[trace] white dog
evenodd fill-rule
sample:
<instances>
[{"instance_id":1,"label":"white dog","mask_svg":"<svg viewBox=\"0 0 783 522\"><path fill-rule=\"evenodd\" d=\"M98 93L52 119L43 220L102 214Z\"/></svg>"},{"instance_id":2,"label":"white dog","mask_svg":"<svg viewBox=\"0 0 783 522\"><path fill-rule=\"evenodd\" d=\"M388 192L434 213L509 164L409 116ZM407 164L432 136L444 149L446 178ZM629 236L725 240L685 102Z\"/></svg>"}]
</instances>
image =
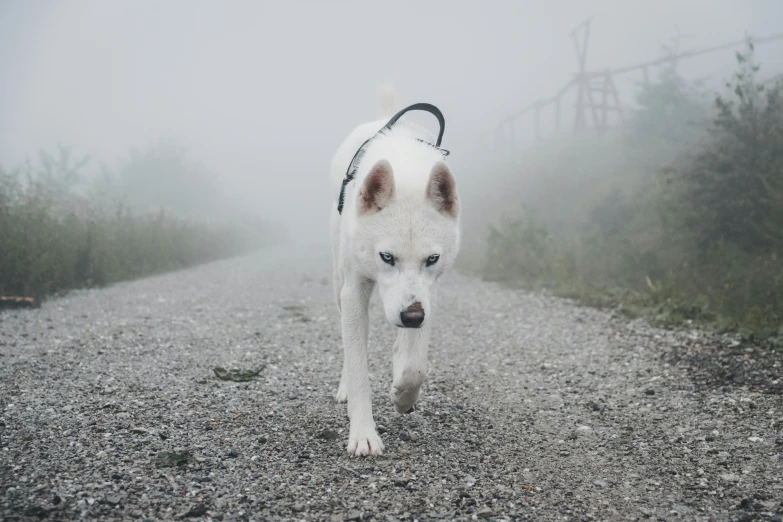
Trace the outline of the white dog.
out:
<instances>
[{"instance_id":1,"label":"white dog","mask_svg":"<svg viewBox=\"0 0 783 522\"><path fill-rule=\"evenodd\" d=\"M459 201L455 181L440 149L422 141L432 141L431 135L418 126L400 121L391 128L380 133L392 111L393 101L387 95L381 97L381 112L385 119L361 125L350 134L335 154L331 168L333 205L331 224L333 246L334 286L338 308L341 312L344 359L341 379L336 397L339 402L347 402L350 426L347 450L351 455L380 455L384 448L373 419L367 352L369 299L377 283L387 321L400 328L393 349L393 378L390 397L399 413L412 412L427 374L427 355L430 330L436 306L436 282L454 262L460 244ZM355 177L345 185L342 213L337 210L343 180L358 150L373 135L353 165Z\"/></svg>"}]
</instances>

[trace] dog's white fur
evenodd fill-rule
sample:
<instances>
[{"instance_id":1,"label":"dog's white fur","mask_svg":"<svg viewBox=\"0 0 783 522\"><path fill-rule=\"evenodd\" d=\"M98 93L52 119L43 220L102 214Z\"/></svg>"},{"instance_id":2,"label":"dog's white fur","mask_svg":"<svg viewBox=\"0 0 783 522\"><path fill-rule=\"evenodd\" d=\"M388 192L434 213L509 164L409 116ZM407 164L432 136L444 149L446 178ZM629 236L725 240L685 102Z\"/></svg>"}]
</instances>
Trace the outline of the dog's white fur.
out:
<instances>
[{"instance_id":1,"label":"dog's white fur","mask_svg":"<svg viewBox=\"0 0 783 522\"><path fill-rule=\"evenodd\" d=\"M361 159L355 178L346 188L342 216L336 208L342 181L351 160L364 141L376 134L394 113L393 95L388 90L380 94L379 115L382 119L358 126L337 150L331 165L332 197L331 231L333 246L333 281L338 308L341 312L344 361L341 379L336 399L341 402L347 401L350 421L348 452L354 455L380 455L384 449L373 419L367 357L368 305L373 289L377 284L387 321L400 328L393 349L393 375L390 397L399 413L412 411L427 373L427 355L430 331L436 303L436 281L454 262L460 243L459 202L454 179L439 150L412 139L420 138L432 143L434 138L422 128L401 120L389 131L371 141ZM424 320L419 328L402 328L401 312L414 309L424 311ZM381 252L394 255L394 266L381 259ZM433 253L441 257L429 267L426 261Z\"/></svg>"}]
</instances>

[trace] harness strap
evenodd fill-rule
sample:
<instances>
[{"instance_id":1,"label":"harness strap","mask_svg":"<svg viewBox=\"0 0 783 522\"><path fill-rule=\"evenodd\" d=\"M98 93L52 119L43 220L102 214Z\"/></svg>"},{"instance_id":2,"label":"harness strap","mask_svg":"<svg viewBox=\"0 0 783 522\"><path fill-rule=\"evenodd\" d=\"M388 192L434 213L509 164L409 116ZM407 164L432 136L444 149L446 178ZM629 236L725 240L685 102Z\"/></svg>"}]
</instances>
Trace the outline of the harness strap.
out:
<instances>
[{"instance_id":1,"label":"harness strap","mask_svg":"<svg viewBox=\"0 0 783 522\"><path fill-rule=\"evenodd\" d=\"M340 216L343 210L345 193L346 186L354 179L361 159L368 144L379 135L386 131L391 129L404 114L410 111L417 110L431 113L436 117L439 123L439 131L436 143L435 145L418 138L414 138L420 142L429 145L439 150L444 156L448 156L450 152L440 147L445 129L445 120L441 111L434 105L427 103L417 103L403 109L397 113L375 134L364 142L356 152L348 166L344 179L343 179L339 196L337 209Z\"/></svg>"},{"instance_id":2,"label":"harness strap","mask_svg":"<svg viewBox=\"0 0 783 522\"><path fill-rule=\"evenodd\" d=\"M406 113L413 110L419 110L431 113L436 117L439 123L439 132L435 146L439 148L440 147L445 129L445 120L441 111L434 105L427 103L417 103L403 109L392 117L382 130L386 129L390 130L395 123Z\"/></svg>"}]
</instances>

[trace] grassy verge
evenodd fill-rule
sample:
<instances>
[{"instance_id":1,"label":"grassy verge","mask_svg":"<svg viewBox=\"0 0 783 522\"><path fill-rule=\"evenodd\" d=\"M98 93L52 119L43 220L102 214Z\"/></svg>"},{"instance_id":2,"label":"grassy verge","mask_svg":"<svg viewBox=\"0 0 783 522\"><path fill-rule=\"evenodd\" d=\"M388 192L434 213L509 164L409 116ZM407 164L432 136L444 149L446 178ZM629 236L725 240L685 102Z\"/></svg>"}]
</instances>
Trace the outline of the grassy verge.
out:
<instances>
[{"instance_id":1,"label":"grassy verge","mask_svg":"<svg viewBox=\"0 0 783 522\"><path fill-rule=\"evenodd\" d=\"M115 282L183 268L248 252L271 240L252 226L241 227L233 221L183 219L170 211L143 212L95 190L95 183L76 183L76 177L82 165L71 160L65 150L58 159L43 155L44 170L35 174L30 167L7 172L0 168L0 295L30 296L38 299L71 289L106 285Z\"/></svg>"},{"instance_id":2,"label":"grassy verge","mask_svg":"<svg viewBox=\"0 0 783 522\"><path fill-rule=\"evenodd\" d=\"M658 262L650 252L639 256L632 245L621 241L596 244L589 237L566 242L550 235L545 227L529 216L519 220L511 220L492 229L488 240L488 253L483 273L485 279L537 291L546 291L558 296L574 299L588 306L616 309L628 318L646 317L655 325L665 327L699 326L721 332L738 332L744 340L783 347L783 307L780 303L782 266L777 259L755 259L750 256L718 251L703 260L683 261L665 271L661 279L652 279L649 274Z\"/></svg>"}]
</instances>

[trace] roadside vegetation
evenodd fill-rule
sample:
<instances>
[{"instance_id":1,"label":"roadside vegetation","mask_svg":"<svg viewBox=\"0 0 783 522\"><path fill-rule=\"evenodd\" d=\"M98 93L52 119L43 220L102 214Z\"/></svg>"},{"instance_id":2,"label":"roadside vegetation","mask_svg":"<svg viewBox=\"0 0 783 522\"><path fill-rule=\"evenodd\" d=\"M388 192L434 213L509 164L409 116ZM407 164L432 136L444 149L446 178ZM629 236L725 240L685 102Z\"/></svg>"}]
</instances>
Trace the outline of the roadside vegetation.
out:
<instances>
[{"instance_id":1,"label":"roadside vegetation","mask_svg":"<svg viewBox=\"0 0 783 522\"><path fill-rule=\"evenodd\" d=\"M738 332L751 341L777 343L783 336L783 82L760 82L751 42L744 53L737 54L737 71L727 83L725 91L712 100L696 85L689 85L673 71L664 72L657 82L639 91L638 108L628 119L620 132L553 144L534 156L534 163L520 168L538 171L540 181L528 183L514 208L490 227L483 269L485 278L549 290L594 305L616 307L629 316L647 315L659 324L676 325L691 321Z\"/></svg>"},{"instance_id":2,"label":"roadside vegetation","mask_svg":"<svg viewBox=\"0 0 783 522\"><path fill-rule=\"evenodd\" d=\"M98 174L89 175L90 163L86 158L76 158L68 149L62 148L55 154L41 153L37 163L30 162L12 170L0 169L0 294L40 298L72 289L98 286L177 269L249 252L277 238L270 226L247 214L225 212L210 173L187 160L184 151L171 142L161 142L143 151L134 151L114 172L103 166Z\"/></svg>"}]
</instances>

